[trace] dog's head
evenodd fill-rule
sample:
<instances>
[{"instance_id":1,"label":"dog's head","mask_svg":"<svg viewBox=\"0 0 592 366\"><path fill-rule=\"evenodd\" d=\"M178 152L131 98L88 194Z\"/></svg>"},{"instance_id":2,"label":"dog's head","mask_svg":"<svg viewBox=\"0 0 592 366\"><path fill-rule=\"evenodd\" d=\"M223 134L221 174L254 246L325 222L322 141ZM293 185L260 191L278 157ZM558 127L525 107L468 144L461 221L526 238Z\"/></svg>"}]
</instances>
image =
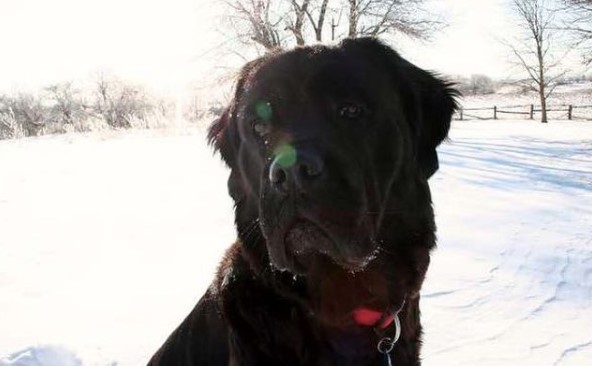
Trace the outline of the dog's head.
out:
<instances>
[{"instance_id":1,"label":"dog's head","mask_svg":"<svg viewBox=\"0 0 592 366\"><path fill-rule=\"evenodd\" d=\"M427 180L438 168L436 148L446 136L455 107L455 91L442 81L406 61L390 48L373 39L344 40L338 47L313 46L266 56L247 64L242 70L233 99L223 114L210 128L210 139L230 168L229 191L236 204L236 220L240 238L248 250L257 251L261 261L278 269L305 275L319 263L327 263L352 272L362 271L384 253L414 257L416 250L426 254L433 245L433 216Z\"/></svg>"}]
</instances>

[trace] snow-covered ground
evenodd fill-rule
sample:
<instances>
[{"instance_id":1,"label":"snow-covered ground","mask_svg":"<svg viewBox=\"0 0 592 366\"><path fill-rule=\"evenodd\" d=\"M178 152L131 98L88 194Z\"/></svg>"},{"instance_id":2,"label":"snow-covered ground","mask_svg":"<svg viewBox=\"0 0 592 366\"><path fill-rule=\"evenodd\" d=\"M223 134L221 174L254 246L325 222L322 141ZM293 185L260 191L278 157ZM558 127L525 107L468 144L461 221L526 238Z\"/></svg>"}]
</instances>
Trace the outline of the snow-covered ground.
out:
<instances>
[{"instance_id":1,"label":"snow-covered ground","mask_svg":"<svg viewBox=\"0 0 592 366\"><path fill-rule=\"evenodd\" d=\"M204 142L202 130L158 132L137 131L109 136L71 135L0 142L0 366L143 365L171 331L184 318L207 287L224 250L234 237L231 202L226 193L226 170ZM439 231L439 249L435 251L423 293L424 365L588 365L592 357L592 123L559 121L545 125L535 122L504 121L456 122L449 141L440 148L441 169L431 181Z\"/></svg>"}]
</instances>

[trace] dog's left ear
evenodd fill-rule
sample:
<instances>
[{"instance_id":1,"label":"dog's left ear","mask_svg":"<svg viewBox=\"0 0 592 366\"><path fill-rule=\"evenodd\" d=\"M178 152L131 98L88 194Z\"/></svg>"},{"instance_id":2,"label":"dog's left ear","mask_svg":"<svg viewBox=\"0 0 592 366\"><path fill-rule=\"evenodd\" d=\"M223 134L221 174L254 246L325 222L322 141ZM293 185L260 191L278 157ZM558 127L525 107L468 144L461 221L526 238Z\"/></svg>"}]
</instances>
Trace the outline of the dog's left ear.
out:
<instances>
[{"instance_id":1,"label":"dog's left ear","mask_svg":"<svg viewBox=\"0 0 592 366\"><path fill-rule=\"evenodd\" d=\"M411 127L416 137L416 159L423 175L427 178L431 177L438 169L439 165L436 148L447 136L453 114L457 107L456 98L460 95L449 83L445 82L432 74L412 64L403 58L393 49L374 38L360 38L358 39L347 39L341 42L341 47L348 52L353 52L364 58L373 60L378 68L389 70L392 84L399 91L406 117L410 120Z\"/></svg>"},{"instance_id":2,"label":"dog's left ear","mask_svg":"<svg viewBox=\"0 0 592 366\"><path fill-rule=\"evenodd\" d=\"M447 137L453 115L457 107L456 98L459 94L452 86L452 84L443 81L432 74L413 65L405 61L408 72L412 75L411 82L417 86L419 92L418 95L419 109L417 116L419 120L416 132L417 138L417 148L416 153L418 163L425 177L429 178L438 170L439 166L438 158L436 150L437 146Z\"/></svg>"}]
</instances>

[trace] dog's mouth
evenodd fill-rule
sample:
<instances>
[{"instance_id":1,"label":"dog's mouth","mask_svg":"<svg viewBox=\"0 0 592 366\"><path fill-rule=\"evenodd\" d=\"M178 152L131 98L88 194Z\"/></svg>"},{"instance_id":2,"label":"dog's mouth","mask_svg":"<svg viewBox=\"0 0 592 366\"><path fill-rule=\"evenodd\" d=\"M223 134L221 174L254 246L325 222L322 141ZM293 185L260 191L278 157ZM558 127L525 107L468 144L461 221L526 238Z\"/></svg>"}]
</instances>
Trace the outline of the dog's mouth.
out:
<instances>
[{"instance_id":1,"label":"dog's mouth","mask_svg":"<svg viewBox=\"0 0 592 366\"><path fill-rule=\"evenodd\" d=\"M350 272L356 272L362 270L375 258L377 250L376 248L362 252L356 249L363 246L351 235L346 235L342 233L336 233L323 225L307 219L297 218L284 230L283 243L271 243L275 246L282 246L284 250L283 263L273 263L276 267L288 270L297 274L306 274L313 266L321 265L325 262L330 261Z\"/></svg>"},{"instance_id":2,"label":"dog's mouth","mask_svg":"<svg viewBox=\"0 0 592 366\"><path fill-rule=\"evenodd\" d=\"M298 219L286 230L284 238L284 244L287 260L293 264L293 270L298 273L305 273L306 269L313 265L319 256L329 256L331 246L333 245L330 237L322 228L308 220Z\"/></svg>"},{"instance_id":3,"label":"dog's mouth","mask_svg":"<svg viewBox=\"0 0 592 366\"><path fill-rule=\"evenodd\" d=\"M319 226L308 220L298 219L286 230L284 241L287 251L296 255L303 254L315 250L326 255L332 242L330 236Z\"/></svg>"}]
</instances>

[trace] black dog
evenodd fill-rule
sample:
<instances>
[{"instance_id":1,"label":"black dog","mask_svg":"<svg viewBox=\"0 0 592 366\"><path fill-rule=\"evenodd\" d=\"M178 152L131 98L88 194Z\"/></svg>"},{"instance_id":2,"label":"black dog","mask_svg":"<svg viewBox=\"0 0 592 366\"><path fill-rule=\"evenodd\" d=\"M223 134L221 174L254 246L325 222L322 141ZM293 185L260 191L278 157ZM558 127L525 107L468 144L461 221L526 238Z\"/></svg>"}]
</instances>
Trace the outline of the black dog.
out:
<instances>
[{"instance_id":1,"label":"black dog","mask_svg":"<svg viewBox=\"0 0 592 366\"><path fill-rule=\"evenodd\" d=\"M421 327L419 317L419 293L429 262L430 251L435 245L435 228L428 179L439 167L435 148L446 137L454 110L456 92L446 83L404 60L393 50L373 39L344 40L338 47L315 46L269 55L248 63L241 71L233 101L210 129L209 138L231 170L228 187L234 201L238 240L227 252L213 284L194 309L151 360L149 365L386 365L390 356L394 365L420 365ZM398 330L402 335L391 351L389 346ZM380 347L388 356L376 349L382 337L387 337Z\"/></svg>"}]
</instances>

